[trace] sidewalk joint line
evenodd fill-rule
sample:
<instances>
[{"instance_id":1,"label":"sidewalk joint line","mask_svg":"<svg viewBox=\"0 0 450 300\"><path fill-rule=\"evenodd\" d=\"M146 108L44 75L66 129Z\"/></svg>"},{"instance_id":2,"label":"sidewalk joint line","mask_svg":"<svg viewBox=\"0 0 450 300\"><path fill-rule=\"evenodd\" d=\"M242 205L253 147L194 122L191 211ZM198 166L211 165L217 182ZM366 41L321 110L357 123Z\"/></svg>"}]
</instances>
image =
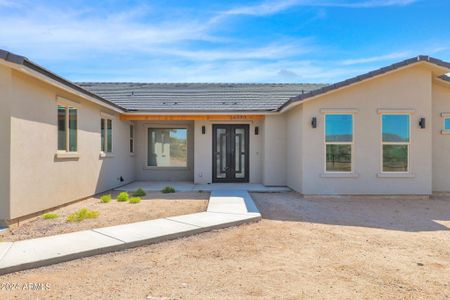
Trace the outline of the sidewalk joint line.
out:
<instances>
[{"instance_id":1,"label":"sidewalk joint line","mask_svg":"<svg viewBox=\"0 0 450 300\"><path fill-rule=\"evenodd\" d=\"M117 238L103 233L98 231L95 229L91 229L91 231L92 231L99 234L110 238L121 242L125 244L127 244L127 242Z\"/></svg>"},{"instance_id":2,"label":"sidewalk joint line","mask_svg":"<svg viewBox=\"0 0 450 300\"><path fill-rule=\"evenodd\" d=\"M168 218L164 218L170 221L175 222L182 224L193 226L198 228L202 228L202 226L200 226L193 224L189 223L176 220L170 219L172 217L166 217Z\"/></svg>"},{"instance_id":3,"label":"sidewalk joint line","mask_svg":"<svg viewBox=\"0 0 450 300\"><path fill-rule=\"evenodd\" d=\"M16 242L11 242L11 243L5 252L0 258L0 261L2 261L2 259L6 257L6 256L12 247L15 243Z\"/></svg>"},{"instance_id":4,"label":"sidewalk joint line","mask_svg":"<svg viewBox=\"0 0 450 300\"><path fill-rule=\"evenodd\" d=\"M244 213L234 213L226 212L210 211L206 211L209 213L223 214L236 215L244 215L255 214L259 214L261 217L261 214L256 212L248 213L250 212Z\"/></svg>"}]
</instances>

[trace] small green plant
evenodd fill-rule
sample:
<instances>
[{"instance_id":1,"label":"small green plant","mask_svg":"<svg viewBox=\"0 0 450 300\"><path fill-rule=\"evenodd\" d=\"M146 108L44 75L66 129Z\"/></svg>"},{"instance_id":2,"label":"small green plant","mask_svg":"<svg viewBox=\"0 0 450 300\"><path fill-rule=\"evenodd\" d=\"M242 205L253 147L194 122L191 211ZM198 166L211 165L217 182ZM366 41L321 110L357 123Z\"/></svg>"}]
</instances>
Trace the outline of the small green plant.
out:
<instances>
[{"instance_id":1,"label":"small green plant","mask_svg":"<svg viewBox=\"0 0 450 300\"><path fill-rule=\"evenodd\" d=\"M117 201L120 202L127 202L129 199L129 194L126 192L121 192L117 197Z\"/></svg>"},{"instance_id":2,"label":"small green plant","mask_svg":"<svg viewBox=\"0 0 450 300\"><path fill-rule=\"evenodd\" d=\"M112 195L110 194L106 194L108 195L102 195L100 198L101 202L104 203L109 203L112 199Z\"/></svg>"},{"instance_id":3,"label":"small green plant","mask_svg":"<svg viewBox=\"0 0 450 300\"><path fill-rule=\"evenodd\" d=\"M168 186L164 187L161 191L163 193L174 193L176 192L174 188L170 186Z\"/></svg>"},{"instance_id":4,"label":"small green plant","mask_svg":"<svg viewBox=\"0 0 450 300\"><path fill-rule=\"evenodd\" d=\"M59 215L55 213L45 213L47 214L43 214L42 217L42 218L47 220L48 219L55 219L59 218Z\"/></svg>"},{"instance_id":5,"label":"small green plant","mask_svg":"<svg viewBox=\"0 0 450 300\"><path fill-rule=\"evenodd\" d=\"M131 195L134 197L142 197L146 195L145 191L141 188L140 188Z\"/></svg>"},{"instance_id":6,"label":"small green plant","mask_svg":"<svg viewBox=\"0 0 450 300\"><path fill-rule=\"evenodd\" d=\"M141 198L139 197L132 197L134 198L130 198L129 201L130 204L136 204L141 202Z\"/></svg>"},{"instance_id":7,"label":"small green plant","mask_svg":"<svg viewBox=\"0 0 450 300\"><path fill-rule=\"evenodd\" d=\"M81 209L74 213L68 216L66 220L69 222L80 222L86 219L92 219L96 218L101 214L97 211L91 211L86 208L81 208Z\"/></svg>"}]
</instances>

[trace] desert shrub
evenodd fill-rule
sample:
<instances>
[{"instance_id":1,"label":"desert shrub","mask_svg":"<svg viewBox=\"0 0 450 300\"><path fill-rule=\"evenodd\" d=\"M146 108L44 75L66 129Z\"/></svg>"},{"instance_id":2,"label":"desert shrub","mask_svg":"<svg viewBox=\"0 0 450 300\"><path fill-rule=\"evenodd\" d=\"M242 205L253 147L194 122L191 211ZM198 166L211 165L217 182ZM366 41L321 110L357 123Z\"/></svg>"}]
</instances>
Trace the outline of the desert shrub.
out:
<instances>
[{"instance_id":1,"label":"desert shrub","mask_svg":"<svg viewBox=\"0 0 450 300\"><path fill-rule=\"evenodd\" d=\"M45 213L47 214L43 214L42 217L44 219L54 219L59 218L59 215L55 213Z\"/></svg>"},{"instance_id":2,"label":"desert shrub","mask_svg":"<svg viewBox=\"0 0 450 300\"><path fill-rule=\"evenodd\" d=\"M141 202L141 198L139 197L134 197L129 199L129 203L134 204L140 203Z\"/></svg>"},{"instance_id":3,"label":"desert shrub","mask_svg":"<svg viewBox=\"0 0 450 300\"><path fill-rule=\"evenodd\" d=\"M86 208L81 208L81 209L74 213L68 216L66 220L69 222L80 222L86 219L92 219L96 218L101 214L97 211L91 211Z\"/></svg>"},{"instance_id":4,"label":"desert shrub","mask_svg":"<svg viewBox=\"0 0 450 300\"><path fill-rule=\"evenodd\" d=\"M112 199L112 195L110 194L106 194L108 195L102 195L100 198L101 202L104 203L109 203Z\"/></svg>"},{"instance_id":5,"label":"desert shrub","mask_svg":"<svg viewBox=\"0 0 450 300\"><path fill-rule=\"evenodd\" d=\"M117 197L117 201L120 202L127 202L129 199L129 194L126 192L121 192Z\"/></svg>"},{"instance_id":6,"label":"desert shrub","mask_svg":"<svg viewBox=\"0 0 450 300\"><path fill-rule=\"evenodd\" d=\"M140 188L132 194L134 198L135 197L142 197L146 195L145 191L141 188Z\"/></svg>"},{"instance_id":7,"label":"desert shrub","mask_svg":"<svg viewBox=\"0 0 450 300\"><path fill-rule=\"evenodd\" d=\"M161 191L163 193L175 193L175 189L174 188L170 186L168 186L164 187Z\"/></svg>"}]
</instances>

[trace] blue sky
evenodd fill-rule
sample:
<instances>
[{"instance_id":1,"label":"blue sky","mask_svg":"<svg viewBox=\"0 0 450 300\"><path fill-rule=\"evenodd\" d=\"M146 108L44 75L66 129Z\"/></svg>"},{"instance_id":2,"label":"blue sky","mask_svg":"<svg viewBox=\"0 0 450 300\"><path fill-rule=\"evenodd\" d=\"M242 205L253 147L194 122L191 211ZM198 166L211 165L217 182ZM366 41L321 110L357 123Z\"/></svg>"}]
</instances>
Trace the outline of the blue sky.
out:
<instances>
[{"instance_id":1,"label":"blue sky","mask_svg":"<svg viewBox=\"0 0 450 300\"><path fill-rule=\"evenodd\" d=\"M76 1L0 0L0 48L26 56L35 62L71 80L78 81L199 82L335 82L420 54L427 54L450 62L450 0L304 0L204 1L186 0L130 1L122 0Z\"/></svg>"}]
</instances>

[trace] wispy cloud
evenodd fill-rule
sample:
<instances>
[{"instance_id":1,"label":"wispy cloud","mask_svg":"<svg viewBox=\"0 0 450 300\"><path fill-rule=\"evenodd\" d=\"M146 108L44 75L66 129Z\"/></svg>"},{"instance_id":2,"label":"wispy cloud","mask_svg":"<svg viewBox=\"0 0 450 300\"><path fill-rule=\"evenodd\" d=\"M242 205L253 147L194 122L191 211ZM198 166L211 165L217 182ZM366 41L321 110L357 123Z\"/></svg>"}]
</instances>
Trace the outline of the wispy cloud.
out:
<instances>
[{"instance_id":1,"label":"wispy cloud","mask_svg":"<svg viewBox=\"0 0 450 300\"><path fill-rule=\"evenodd\" d=\"M347 0L324 1L318 0L281 0L279 1L268 1L254 5L246 6L242 6L223 11L218 17L237 15L262 16L272 15L294 7L304 6L311 7L336 7L359 8L369 8L395 6L403 6L413 4L419 0L369 0L363 1L355 0L357 1Z\"/></svg>"},{"instance_id":2,"label":"wispy cloud","mask_svg":"<svg viewBox=\"0 0 450 300\"><path fill-rule=\"evenodd\" d=\"M31 0L14 1L14 6L6 6L9 0L0 0L0 26L9 30L0 30L0 47L27 56L56 72L75 80L178 82L182 81L233 82L302 82L307 81L332 82L365 72L386 62L420 54L431 54L448 50L448 44L443 44L441 39L428 47L394 49L391 53L378 54L376 49L368 55L362 51L357 59L352 51L339 45L327 44L328 35L322 39L309 36L306 27L316 25L297 22L298 15L302 15L303 9L295 11L295 29L286 33L279 27L272 31L239 28L246 20L271 16L296 7L318 7L303 15L305 20L321 11L331 11L327 7L348 7L350 11L359 8L408 5L416 2L412 0L365 0L361 1L345 0L291 0L265 1L252 5L239 6L230 8L226 3L193 13L183 7L175 9L158 8L145 1L135 4L105 9L102 5L72 6L63 1L45 5ZM335 59L338 53L347 55L344 60ZM34 9L22 9L30 6Z\"/></svg>"},{"instance_id":3,"label":"wispy cloud","mask_svg":"<svg viewBox=\"0 0 450 300\"><path fill-rule=\"evenodd\" d=\"M251 6L244 6L238 7L228 10L222 12L221 15L248 15L261 16L274 14L287 9L294 6L300 5L304 1L296 0L282 0L278 1L274 1L266 2L259 4Z\"/></svg>"},{"instance_id":4,"label":"wispy cloud","mask_svg":"<svg viewBox=\"0 0 450 300\"><path fill-rule=\"evenodd\" d=\"M402 59L407 57L414 56L408 51L402 51L400 52L395 52L383 55L360 58L359 58L344 60L340 63L343 65L352 65L363 64L380 62L389 60L398 59Z\"/></svg>"}]
</instances>

